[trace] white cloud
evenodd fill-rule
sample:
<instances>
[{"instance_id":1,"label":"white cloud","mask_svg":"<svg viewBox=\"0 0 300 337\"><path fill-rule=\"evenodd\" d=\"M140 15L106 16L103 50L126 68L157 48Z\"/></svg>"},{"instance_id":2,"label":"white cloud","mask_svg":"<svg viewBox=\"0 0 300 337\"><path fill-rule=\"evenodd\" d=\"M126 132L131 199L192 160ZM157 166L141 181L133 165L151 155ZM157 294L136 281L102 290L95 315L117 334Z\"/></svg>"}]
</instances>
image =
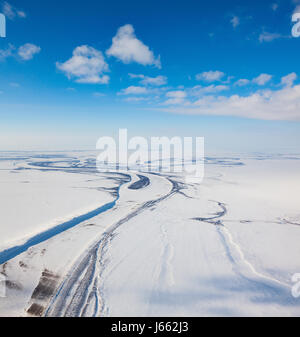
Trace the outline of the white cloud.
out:
<instances>
[{"instance_id":1,"label":"white cloud","mask_svg":"<svg viewBox=\"0 0 300 337\"><path fill-rule=\"evenodd\" d=\"M109 82L109 76L102 74L110 70L107 63L106 63L102 52L97 50L92 47L85 45L74 48L73 55L70 59L63 63L56 62L57 68L65 73L68 78L75 78L77 83L101 84L105 84Z\"/></svg>"},{"instance_id":2,"label":"white cloud","mask_svg":"<svg viewBox=\"0 0 300 337\"><path fill-rule=\"evenodd\" d=\"M247 79L240 79L233 84L236 86L240 86L238 87L244 86L250 83L251 82Z\"/></svg>"},{"instance_id":3,"label":"white cloud","mask_svg":"<svg viewBox=\"0 0 300 337\"><path fill-rule=\"evenodd\" d=\"M233 27L234 28L235 28L240 25L240 21L239 17L235 16L233 16L233 17L230 21Z\"/></svg>"},{"instance_id":4,"label":"white cloud","mask_svg":"<svg viewBox=\"0 0 300 337\"><path fill-rule=\"evenodd\" d=\"M166 84L167 82L167 77L164 76L150 77L145 76L143 80L139 83L146 85L160 86Z\"/></svg>"},{"instance_id":5,"label":"white cloud","mask_svg":"<svg viewBox=\"0 0 300 337\"><path fill-rule=\"evenodd\" d=\"M266 42L270 42L277 39L283 38L283 36L281 34L275 33L264 32L259 35L259 40L261 43Z\"/></svg>"},{"instance_id":6,"label":"white cloud","mask_svg":"<svg viewBox=\"0 0 300 337\"><path fill-rule=\"evenodd\" d=\"M143 80L141 80L141 84L148 85L160 86L166 84L167 84L167 77L163 76L150 77L146 76L145 76Z\"/></svg>"},{"instance_id":7,"label":"white cloud","mask_svg":"<svg viewBox=\"0 0 300 337\"><path fill-rule=\"evenodd\" d=\"M126 97L128 98L124 99L124 101L129 102L139 102L147 100L145 97Z\"/></svg>"},{"instance_id":8,"label":"white cloud","mask_svg":"<svg viewBox=\"0 0 300 337\"><path fill-rule=\"evenodd\" d=\"M147 94L148 92L147 88L139 86L129 86L128 88L124 89L123 88L119 94L124 95L134 95Z\"/></svg>"},{"instance_id":9,"label":"white cloud","mask_svg":"<svg viewBox=\"0 0 300 337\"><path fill-rule=\"evenodd\" d=\"M146 77L142 74L137 74L129 73L129 75L128 73L129 77L133 79L137 78L142 79Z\"/></svg>"},{"instance_id":10,"label":"white cloud","mask_svg":"<svg viewBox=\"0 0 300 337\"><path fill-rule=\"evenodd\" d=\"M272 76L268 74L262 74L252 80L252 82L261 86L265 85L268 82L272 79Z\"/></svg>"},{"instance_id":11,"label":"white cloud","mask_svg":"<svg viewBox=\"0 0 300 337\"><path fill-rule=\"evenodd\" d=\"M4 61L6 58L16 56L18 55L22 60L27 61L33 58L33 56L41 51L41 48L33 44L27 43L19 47L17 51L16 50L15 46L11 44L9 44L7 48L3 49L0 49L0 61Z\"/></svg>"},{"instance_id":12,"label":"white cloud","mask_svg":"<svg viewBox=\"0 0 300 337\"><path fill-rule=\"evenodd\" d=\"M150 77L143 75L130 74L128 75L132 78L137 78L141 79L140 83L144 85L160 86L166 84L167 82L167 77L164 76Z\"/></svg>"},{"instance_id":13,"label":"white cloud","mask_svg":"<svg viewBox=\"0 0 300 337\"><path fill-rule=\"evenodd\" d=\"M40 53L41 49L40 47L30 43L27 43L22 46L20 46L18 50L18 54L21 58L22 59L26 61L31 60L34 56L36 54Z\"/></svg>"},{"instance_id":14,"label":"white cloud","mask_svg":"<svg viewBox=\"0 0 300 337\"><path fill-rule=\"evenodd\" d=\"M13 6L8 3L9 2L4 2L2 8L2 12L5 16L11 20L15 19L16 17L20 18L24 18L26 17L26 13L23 11L19 10Z\"/></svg>"},{"instance_id":15,"label":"white cloud","mask_svg":"<svg viewBox=\"0 0 300 337\"><path fill-rule=\"evenodd\" d=\"M156 58L151 50L143 42L136 38L133 26L128 24L119 28L116 35L112 41L112 45L106 52L108 56L113 56L119 59L124 63L128 63L135 62L144 65L153 65L161 69L160 57Z\"/></svg>"},{"instance_id":16,"label":"white cloud","mask_svg":"<svg viewBox=\"0 0 300 337\"><path fill-rule=\"evenodd\" d=\"M187 96L186 92L184 91L179 90L177 91L171 91L166 93L166 97L168 97L168 98L164 103L163 101L163 105L175 105L184 104L185 100L185 99Z\"/></svg>"},{"instance_id":17,"label":"white cloud","mask_svg":"<svg viewBox=\"0 0 300 337\"><path fill-rule=\"evenodd\" d=\"M294 83L294 82L297 78L297 74L293 72L294 73L291 73L281 78L281 85L288 86L286 87L291 87Z\"/></svg>"},{"instance_id":18,"label":"white cloud","mask_svg":"<svg viewBox=\"0 0 300 337\"><path fill-rule=\"evenodd\" d=\"M171 91L167 92L165 96L169 98L161 104L166 105L188 105L193 104L187 100L188 96L190 98L194 98L203 97L208 94L216 93L224 91L229 90L229 87L224 85L210 85L205 87L198 85L191 88L187 88L186 90L181 90Z\"/></svg>"},{"instance_id":19,"label":"white cloud","mask_svg":"<svg viewBox=\"0 0 300 337\"><path fill-rule=\"evenodd\" d=\"M6 59L7 58L13 55L13 50L14 52L15 48L12 44L9 44L8 48L2 49L0 49L0 61L5 61Z\"/></svg>"},{"instance_id":20,"label":"white cloud","mask_svg":"<svg viewBox=\"0 0 300 337\"><path fill-rule=\"evenodd\" d=\"M178 90L179 91L171 91L166 93L167 98L168 97L175 98L185 98L187 96L186 92Z\"/></svg>"},{"instance_id":21,"label":"white cloud","mask_svg":"<svg viewBox=\"0 0 300 337\"><path fill-rule=\"evenodd\" d=\"M225 74L223 72L219 71L207 71L209 72L204 72L196 75L196 79L199 80L203 80L208 82L212 82L221 80L221 79Z\"/></svg>"},{"instance_id":22,"label":"white cloud","mask_svg":"<svg viewBox=\"0 0 300 337\"><path fill-rule=\"evenodd\" d=\"M210 85L205 87L201 86L197 85L199 86L195 86L189 90L189 94L193 96L198 96L207 94L211 93L215 93L224 91L229 90L229 87L225 85Z\"/></svg>"},{"instance_id":23,"label":"white cloud","mask_svg":"<svg viewBox=\"0 0 300 337\"><path fill-rule=\"evenodd\" d=\"M274 91L258 91L248 96L233 95L229 97L222 96L215 97L207 96L191 104L180 107L164 109L163 110L175 113L205 115L234 116L238 117L258 119L269 120L295 120L300 121L300 85L290 87L286 87L282 89Z\"/></svg>"}]
</instances>

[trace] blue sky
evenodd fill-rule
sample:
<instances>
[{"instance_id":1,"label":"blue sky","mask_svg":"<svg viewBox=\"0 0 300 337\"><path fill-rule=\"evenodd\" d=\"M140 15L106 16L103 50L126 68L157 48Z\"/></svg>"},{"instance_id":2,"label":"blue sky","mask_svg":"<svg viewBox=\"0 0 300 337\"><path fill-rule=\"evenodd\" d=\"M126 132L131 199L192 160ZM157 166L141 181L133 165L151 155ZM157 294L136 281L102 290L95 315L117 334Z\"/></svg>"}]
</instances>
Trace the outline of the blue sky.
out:
<instances>
[{"instance_id":1,"label":"blue sky","mask_svg":"<svg viewBox=\"0 0 300 337\"><path fill-rule=\"evenodd\" d=\"M0 38L0 150L61 149L93 149L99 136L116 134L119 128L128 128L129 134L151 136L205 136L207 150L232 151L256 151L297 152L300 139L300 73L299 64L300 38L292 37L292 14L300 9L300 1L295 0L265 1L202 1L198 0L106 1L87 0L65 1L36 0L0 2L0 11L7 16L7 38Z\"/></svg>"}]
</instances>

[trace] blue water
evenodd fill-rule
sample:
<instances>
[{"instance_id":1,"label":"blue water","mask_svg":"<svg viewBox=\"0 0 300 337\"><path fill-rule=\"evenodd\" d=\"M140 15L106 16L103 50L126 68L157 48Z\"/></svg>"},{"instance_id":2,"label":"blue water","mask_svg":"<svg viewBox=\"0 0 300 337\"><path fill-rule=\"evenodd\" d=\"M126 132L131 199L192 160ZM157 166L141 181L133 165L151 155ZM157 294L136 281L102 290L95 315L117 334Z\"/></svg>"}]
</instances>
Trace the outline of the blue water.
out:
<instances>
[{"instance_id":1,"label":"blue water","mask_svg":"<svg viewBox=\"0 0 300 337\"><path fill-rule=\"evenodd\" d=\"M16 246L0 252L0 265L14 258L22 253L26 251L31 247L39 244L73 227L74 227L82 222L90 219L113 208L119 198L119 192L120 186L118 190L117 197L115 200L100 207L94 210L65 222L52 228L34 236L27 241L23 244Z\"/></svg>"}]
</instances>

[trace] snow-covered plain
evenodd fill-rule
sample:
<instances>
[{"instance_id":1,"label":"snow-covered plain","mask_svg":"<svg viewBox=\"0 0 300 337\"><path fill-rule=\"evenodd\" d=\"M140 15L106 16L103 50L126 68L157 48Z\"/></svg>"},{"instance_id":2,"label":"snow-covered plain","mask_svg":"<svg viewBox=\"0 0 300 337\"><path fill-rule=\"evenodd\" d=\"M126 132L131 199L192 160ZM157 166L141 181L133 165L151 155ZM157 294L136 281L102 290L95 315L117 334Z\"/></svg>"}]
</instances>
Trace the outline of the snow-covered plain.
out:
<instances>
[{"instance_id":1,"label":"snow-covered plain","mask_svg":"<svg viewBox=\"0 0 300 337\"><path fill-rule=\"evenodd\" d=\"M0 316L249 316L300 316L300 299L291 295L292 275L300 272L300 211L299 206L300 184L300 156L269 155L213 156L206 159L205 177L202 183L185 184L184 174L151 173L130 171L99 173L95 167L95 152L70 152L66 153L1 153L0 158L0 259L5 250L22 244L37 234L108 203L115 202L110 208L66 230L41 241L0 266L0 271L6 279L6 298L0 298Z\"/></svg>"}]
</instances>

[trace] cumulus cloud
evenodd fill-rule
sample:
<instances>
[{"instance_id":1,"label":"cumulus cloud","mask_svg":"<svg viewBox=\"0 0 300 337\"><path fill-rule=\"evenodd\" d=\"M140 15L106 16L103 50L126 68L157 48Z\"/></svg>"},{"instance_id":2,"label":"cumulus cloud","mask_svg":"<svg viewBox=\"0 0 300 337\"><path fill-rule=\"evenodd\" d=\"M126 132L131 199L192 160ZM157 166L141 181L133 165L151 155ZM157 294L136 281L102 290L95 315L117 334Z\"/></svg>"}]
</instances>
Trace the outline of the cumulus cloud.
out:
<instances>
[{"instance_id":1,"label":"cumulus cloud","mask_svg":"<svg viewBox=\"0 0 300 337\"><path fill-rule=\"evenodd\" d=\"M130 77L133 78L137 78L141 79L140 82L141 84L146 85L157 86L161 86L167 83L167 77L164 76L150 77L140 74L140 75L133 74L129 74Z\"/></svg>"},{"instance_id":2,"label":"cumulus cloud","mask_svg":"<svg viewBox=\"0 0 300 337\"><path fill-rule=\"evenodd\" d=\"M300 121L300 85L295 85L293 86L286 86L281 89L272 91L270 90L258 91L247 96L232 95L228 97L222 96L206 96L194 102L188 102L179 107L166 108L162 110L175 113L205 115L234 116L238 117L258 119L269 120L293 120Z\"/></svg>"},{"instance_id":3,"label":"cumulus cloud","mask_svg":"<svg viewBox=\"0 0 300 337\"><path fill-rule=\"evenodd\" d=\"M149 85L158 86L165 85L167 82L167 77L164 76L150 77L145 76L144 79L142 79L140 83L145 85Z\"/></svg>"},{"instance_id":4,"label":"cumulus cloud","mask_svg":"<svg viewBox=\"0 0 300 337\"><path fill-rule=\"evenodd\" d=\"M187 94L186 92L181 90L176 90L178 91L170 91L166 93L166 97L169 98L164 102L162 103L165 105L173 105L184 104L185 100L186 96L187 98Z\"/></svg>"},{"instance_id":5,"label":"cumulus cloud","mask_svg":"<svg viewBox=\"0 0 300 337\"><path fill-rule=\"evenodd\" d=\"M103 55L101 51L99 51L92 47L85 45L75 47L72 57L64 63L57 62L56 65L58 69L64 72L69 79L74 78L77 83L101 84L105 84L109 82L109 76L103 74L104 72L108 72L109 70L108 64L106 63Z\"/></svg>"},{"instance_id":6,"label":"cumulus cloud","mask_svg":"<svg viewBox=\"0 0 300 337\"><path fill-rule=\"evenodd\" d=\"M32 59L36 53L37 54L40 53L41 49L40 47L30 43L27 43L19 47L18 52L19 57L23 60L27 61Z\"/></svg>"},{"instance_id":7,"label":"cumulus cloud","mask_svg":"<svg viewBox=\"0 0 300 337\"><path fill-rule=\"evenodd\" d=\"M128 64L134 62L144 65L153 65L161 69L160 57L156 58L151 50L140 40L136 38L133 26L128 24L119 28L116 35L112 40L112 44L110 48L105 52L109 56L113 56L120 60L124 63Z\"/></svg>"},{"instance_id":8,"label":"cumulus cloud","mask_svg":"<svg viewBox=\"0 0 300 337\"><path fill-rule=\"evenodd\" d=\"M198 96L207 94L220 92L224 91L229 90L229 87L225 85L210 85L205 87L201 86L197 85L199 86L195 86L189 90L189 94L193 96Z\"/></svg>"},{"instance_id":9,"label":"cumulus cloud","mask_svg":"<svg viewBox=\"0 0 300 337\"><path fill-rule=\"evenodd\" d=\"M257 77L252 80L252 83L262 86L269 82L272 78L272 75L267 74L263 73L264 74L261 74ZM234 86L238 86L240 87L245 86L251 83L251 81L247 79L238 79L234 84Z\"/></svg>"},{"instance_id":10,"label":"cumulus cloud","mask_svg":"<svg viewBox=\"0 0 300 337\"><path fill-rule=\"evenodd\" d=\"M143 97L128 97L124 99L124 101L129 102L133 102L135 103L147 100L147 98Z\"/></svg>"},{"instance_id":11,"label":"cumulus cloud","mask_svg":"<svg viewBox=\"0 0 300 337\"><path fill-rule=\"evenodd\" d=\"M247 79L240 79L233 84L236 86L237 86L241 87L249 84L251 82Z\"/></svg>"},{"instance_id":12,"label":"cumulus cloud","mask_svg":"<svg viewBox=\"0 0 300 337\"><path fill-rule=\"evenodd\" d=\"M235 16L234 15L230 21L233 27L234 28L235 28L240 25L240 21L239 17Z\"/></svg>"},{"instance_id":13,"label":"cumulus cloud","mask_svg":"<svg viewBox=\"0 0 300 337\"><path fill-rule=\"evenodd\" d=\"M40 52L41 48L35 45L30 43L27 43L16 49L15 45L9 44L7 48L1 49L0 50L0 61L5 61L7 58L12 57L17 57L17 56L21 59L25 61L31 60L34 56L36 54Z\"/></svg>"},{"instance_id":14,"label":"cumulus cloud","mask_svg":"<svg viewBox=\"0 0 300 337\"><path fill-rule=\"evenodd\" d=\"M291 73L281 78L281 85L289 87L291 87L294 83L297 78L297 74L293 72L294 73Z\"/></svg>"},{"instance_id":15,"label":"cumulus cloud","mask_svg":"<svg viewBox=\"0 0 300 337\"><path fill-rule=\"evenodd\" d=\"M129 86L128 88L122 89L120 93L118 94L125 95L134 95L147 94L148 92L147 88L139 86Z\"/></svg>"},{"instance_id":16,"label":"cumulus cloud","mask_svg":"<svg viewBox=\"0 0 300 337\"><path fill-rule=\"evenodd\" d=\"M268 74L262 73L264 74L261 74L257 77L252 80L252 82L258 85L262 86L269 82L272 78L272 76Z\"/></svg>"},{"instance_id":17,"label":"cumulus cloud","mask_svg":"<svg viewBox=\"0 0 300 337\"><path fill-rule=\"evenodd\" d=\"M7 58L13 55L13 50L14 52L15 48L12 44L9 44L7 48L1 49L0 50L0 61L5 61L6 59Z\"/></svg>"},{"instance_id":18,"label":"cumulus cloud","mask_svg":"<svg viewBox=\"0 0 300 337\"><path fill-rule=\"evenodd\" d=\"M146 77L142 74L136 74L130 73L128 74L130 78L135 79L137 78L142 79Z\"/></svg>"},{"instance_id":19,"label":"cumulus cloud","mask_svg":"<svg viewBox=\"0 0 300 337\"><path fill-rule=\"evenodd\" d=\"M221 79L225 74L223 72L219 71L209 71L207 72L203 72L199 74L196 75L196 79L199 80L201 80L209 82L220 81Z\"/></svg>"},{"instance_id":20,"label":"cumulus cloud","mask_svg":"<svg viewBox=\"0 0 300 337\"><path fill-rule=\"evenodd\" d=\"M26 17L26 13L23 11L16 8L7 2L4 2L2 8L2 12L8 19L12 20L16 18L24 18Z\"/></svg>"},{"instance_id":21,"label":"cumulus cloud","mask_svg":"<svg viewBox=\"0 0 300 337\"><path fill-rule=\"evenodd\" d=\"M199 99L199 97L204 97L209 94L218 93L224 91L229 90L229 87L224 85L210 85L205 87L198 85L191 88L187 88L184 90L177 90L169 91L164 95L168 98L161 104L166 105L189 105L191 104L190 99Z\"/></svg>"}]
</instances>

